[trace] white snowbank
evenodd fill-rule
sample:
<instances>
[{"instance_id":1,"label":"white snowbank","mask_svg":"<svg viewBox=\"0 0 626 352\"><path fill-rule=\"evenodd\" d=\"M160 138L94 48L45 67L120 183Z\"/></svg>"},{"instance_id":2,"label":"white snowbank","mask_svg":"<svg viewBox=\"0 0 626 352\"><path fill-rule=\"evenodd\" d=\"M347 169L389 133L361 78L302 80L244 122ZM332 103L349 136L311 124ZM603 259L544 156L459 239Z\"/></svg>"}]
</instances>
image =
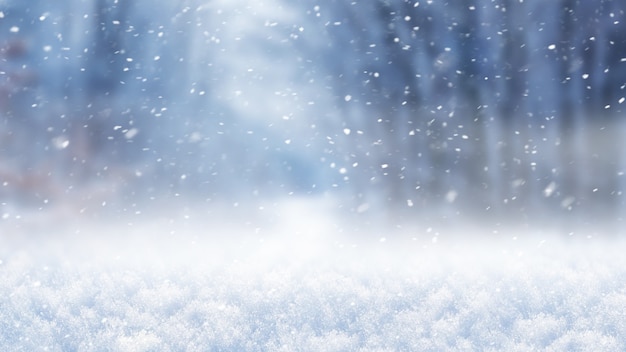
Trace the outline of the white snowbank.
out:
<instances>
[{"instance_id":1,"label":"white snowbank","mask_svg":"<svg viewBox=\"0 0 626 352\"><path fill-rule=\"evenodd\" d=\"M107 225L46 235L45 231L0 236L0 350L100 351L403 351L482 350L486 351L573 350L615 351L626 349L626 260L621 252L622 241L590 239L566 242L551 238L517 240L502 234L498 239L442 240L435 243L428 237L406 235L374 236L363 239L317 233L311 223L302 226L300 234L295 222L279 235L257 230L233 234L207 227L193 229L171 222L167 226L156 221L150 225ZM178 226L182 231L168 231Z\"/></svg>"}]
</instances>

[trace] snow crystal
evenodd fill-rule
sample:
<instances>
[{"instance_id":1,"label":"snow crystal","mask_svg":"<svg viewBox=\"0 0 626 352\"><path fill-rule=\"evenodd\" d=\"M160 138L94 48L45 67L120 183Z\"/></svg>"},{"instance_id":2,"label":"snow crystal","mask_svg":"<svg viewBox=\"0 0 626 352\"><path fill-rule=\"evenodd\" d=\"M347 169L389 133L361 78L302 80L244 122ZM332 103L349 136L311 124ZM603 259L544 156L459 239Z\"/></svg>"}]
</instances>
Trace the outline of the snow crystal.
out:
<instances>
[{"instance_id":1,"label":"snow crystal","mask_svg":"<svg viewBox=\"0 0 626 352\"><path fill-rule=\"evenodd\" d=\"M453 203L456 199L458 195L458 192L455 190L450 190L446 193L445 198L448 203Z\"/></svg>"},{"instance_id":2,"label":"snow crystal","mask_svg":"<svg viewBox=\"0 0 626 352\"><path fill-rule=\"evenodd\" d=\"M562 207L567 209L571 209L571 208L575 202L576 198L572 196L568 196L561 201L561 205Z\"/></svg>"},{"instance_id":3,"label":"snow crystal","mask_svg":"<svg viewBox=\"0 0 626 352\"><path fill-rule=\"evenodd\" d=\"M139 132L140 131L136 128L132 128L130 129L124 133L124 137L127 139L133 139Z\"/></svg>"},{"instance_id":4,"label":"snow crystal","mask_svg":"<svg viewBox=\"0 0 626 352\"><path fill-rule=\"evenodd\" d=\"M370 208L370 204L368 203L361 203L357 208L357 212L360 213L366 212Z\"/></svg>"},{"instance_id":5,"label":"snow crystal","mask_svg":"<svg viewBox=\"0 0 626 352\"><path fill-rule=\"evenodd\" d=\"M56 137L52 140L53 146L57 149L64 149L68 147L70 143L69 139L63 136L58 136L60 137Z\"/></svg>"},{"instance_id":6,"label":"snow crystal","mask_svg":"<svg viewBox=\"0 0 626 352\"><path fill-rule=\"evenodd\" d=\"M544 188L543 193L545 197L549 197L553 194L556 189L556 183L553 181L552 181Z\"/></svg>"}]
</instances>

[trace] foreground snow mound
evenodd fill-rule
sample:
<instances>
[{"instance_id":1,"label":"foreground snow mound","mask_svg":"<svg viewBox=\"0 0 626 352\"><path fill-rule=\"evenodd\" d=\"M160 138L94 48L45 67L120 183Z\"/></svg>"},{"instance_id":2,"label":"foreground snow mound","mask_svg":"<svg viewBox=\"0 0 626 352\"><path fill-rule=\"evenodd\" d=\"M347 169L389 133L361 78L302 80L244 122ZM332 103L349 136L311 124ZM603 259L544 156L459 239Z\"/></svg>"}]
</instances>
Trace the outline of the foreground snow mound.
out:
<instances>
[{"instance_id":1,"label":"foreground snow mound","mask_svg":"<svg viewBox=\"0 0 626 352\"><path fill-rule=\"evenodd\" d=\"M626 262L618 249L623 243L585 240L584 244L534 240L500 240L486 242L433 241L409 236L362 240L310 234L257 234L216 236L216 230L179 233L136 227L85 229L75 234L5 236L0 239L0 350L111 351L403 351L482 350L486 351L571 350L617 351L626 349Z\"/></svg>"}]
</instances>

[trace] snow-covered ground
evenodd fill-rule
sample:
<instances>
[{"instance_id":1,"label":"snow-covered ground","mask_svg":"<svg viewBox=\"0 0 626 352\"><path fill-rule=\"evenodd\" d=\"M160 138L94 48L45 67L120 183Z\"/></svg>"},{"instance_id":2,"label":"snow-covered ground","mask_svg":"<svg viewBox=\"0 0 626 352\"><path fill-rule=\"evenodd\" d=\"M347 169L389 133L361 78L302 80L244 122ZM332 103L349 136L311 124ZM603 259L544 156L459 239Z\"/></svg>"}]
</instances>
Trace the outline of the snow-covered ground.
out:
<instances>
[{"instance_id":1,"label":"snow-covered ground","mask_svg":"<svg viewBox=\"0 0 626 352\"><path fill-rule=\"evenodd\" d=\"M622 240L601 238L562 239L514 232L480 236L473 233L448 237L408 230L357 236L338 230L303 207L289 206L283 221L261 226L224 226L210 217L182 214L136 222L105 223L71 222L63 226L40 226L17 232L15 222L4 221L6 231L0 238L0 350L20 351L390 351L497 350L616 351L626 349L626 264Z\"/></svg>"}]
</instances>

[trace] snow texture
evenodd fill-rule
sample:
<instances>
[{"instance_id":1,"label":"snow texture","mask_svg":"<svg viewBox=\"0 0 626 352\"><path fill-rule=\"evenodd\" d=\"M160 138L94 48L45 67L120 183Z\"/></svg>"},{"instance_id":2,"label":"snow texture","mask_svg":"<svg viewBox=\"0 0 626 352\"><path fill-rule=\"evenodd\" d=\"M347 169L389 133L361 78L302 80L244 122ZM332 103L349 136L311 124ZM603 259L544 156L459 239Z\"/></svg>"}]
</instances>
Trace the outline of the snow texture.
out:
<instances>
[{"instance_id":1,"label":"snow texture","mask_svg":"<svg viewBox=\"0 0 626 352\"><path fill-rule=\"evenodd\" d=\"M320 228L301 225L235 231L155 219L144 224L75 225L75 229L31 231L0 236L0 349L18 351L443 351L528 351L532 350L613 351L626 349L626 268L621 241L595 238L559 240L555 237L516 239L512 231L496 236L470 236L472 242L440 236L438 240L406 230L404 235L355 237L334 235L324 236Z\"/></svg>"}]
</instances>

